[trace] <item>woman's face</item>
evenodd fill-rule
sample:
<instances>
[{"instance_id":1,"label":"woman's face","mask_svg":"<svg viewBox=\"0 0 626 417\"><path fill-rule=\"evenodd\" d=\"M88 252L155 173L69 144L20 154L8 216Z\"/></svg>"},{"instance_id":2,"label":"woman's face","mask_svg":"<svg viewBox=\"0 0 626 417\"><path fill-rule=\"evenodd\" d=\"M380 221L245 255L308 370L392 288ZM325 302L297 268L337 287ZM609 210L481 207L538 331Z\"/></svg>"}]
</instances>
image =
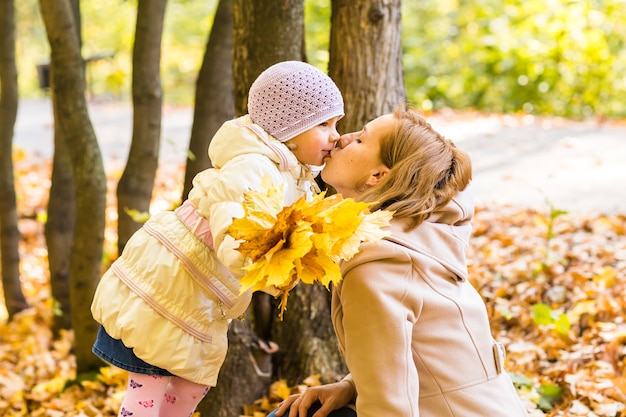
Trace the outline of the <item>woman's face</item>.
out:
<instances>
[{"instance_id":1,"label":"woman's face","mask_svg":"<svg viewBox=\"0 0 626 417\"><path fill-rule=\"evenodd\" d=\"M394 126L394 116L390 113L377 118L370 122L360 131L343 135L338 142L338 147L334 149L326 160L326 164L321 173L322 179L345 197L358 197L364 190L364 186L374 186L389 170L381 161L380 152L380 138Z\"/></svg>"}]
</instances>

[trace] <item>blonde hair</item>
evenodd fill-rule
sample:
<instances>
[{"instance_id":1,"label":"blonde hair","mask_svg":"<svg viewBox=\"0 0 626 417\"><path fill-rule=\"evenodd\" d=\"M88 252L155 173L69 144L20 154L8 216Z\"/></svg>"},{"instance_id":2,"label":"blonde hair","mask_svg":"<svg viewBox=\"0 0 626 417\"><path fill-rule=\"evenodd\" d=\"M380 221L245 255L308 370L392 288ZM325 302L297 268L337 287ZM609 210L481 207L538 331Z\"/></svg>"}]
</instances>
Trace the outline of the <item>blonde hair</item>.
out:
<instances>
[{"instance_id":1,"label":"blonde hair","mask_svg":"<svg viewBox=\"0 0 626 417\"><path fill-rule=\"evenodd\" d=\"M465 189L471 180L472 172L471 161L467 153L457 148L454 143L441 135L415 110L403 105L396 108L393 114L395 121L394 126L380 138L380 159L390 171L378 184L368 189L361 195L360 200L378 203L371 206L372 211L379 208L395 211L394 217L408 219L407 229L415 228L440 207L445 206L456 194Z\"/></svg>"}]
</instances>

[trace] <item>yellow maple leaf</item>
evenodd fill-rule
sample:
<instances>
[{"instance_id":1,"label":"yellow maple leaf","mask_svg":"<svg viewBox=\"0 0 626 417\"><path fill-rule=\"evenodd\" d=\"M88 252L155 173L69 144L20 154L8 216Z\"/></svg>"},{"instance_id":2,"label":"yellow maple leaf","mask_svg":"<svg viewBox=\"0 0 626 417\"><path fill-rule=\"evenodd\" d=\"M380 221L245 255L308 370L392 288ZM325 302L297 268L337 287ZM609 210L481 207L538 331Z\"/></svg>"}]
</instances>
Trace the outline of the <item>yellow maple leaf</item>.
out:
<instances>
[{"instance_id":1,"label":"yellow maple leaf","mask_svg":"<svg viewBox=\"0 0 626 417\"><path fill-rule=\"evenodd\" d=\"M342 279L337 258L331 257L327 252L320 250L316 250L314 251L310 251L301 261L301 270L299 271L298 278L303 282L307 284L313 284L316 280L328 288L331 282L336 283Z\"/></svg>"},{"instance_id":2,"label":"yellow maple leaf","mask_svg":"<svg viewBox=\"0 0 626 417\"><path fill-rule=\"evenodd\" d=\"M261 190L251 190L246 193L243 203L244 210L247 214L246 217L254 220L266 227L270 226L278 213L284 208L284 202L283 189L282 185L278 185L271 180L268 176L264 176L261 182Z\"/></svg>"},{"instance_id":3,"label":"yellow maple leaf","mask_svg":"<svg viewBox=\"0 0 626 417\"><path fill-rule=\"evenodd\" d=\"M150 217L150 213L148 212L143 212L136 209L131 209L125 206L124 210L127 215L135 222L144 224Z\"/></svg>"},{"instance_id":4,"label":"yellow maple leaf","mask_svg":"<svg viewBox=\"0 0 626 417\"><path fill-rule=\"evenodd\" d=\"M282 295L280 306L280 318L285 310L289 291L297 280L307 284L321 283L326 287L341 280L339 262L343 259L348 259L358 252L361 242L379 240L389 232L382 230L392 217L392 212L380 211L371 214L368 208L372 203L357 202L352 198L345 199L339 194L328 196L323 193L313 196L308 202L304 196L289 206L284 206L282 190L265 177L262 183L263 190L245 192L243 204L244 217L234 219L227 232L234 238L241 241L237 250L250 262L243 268L245 272L240 281L242 293L250 288L254 291L276 287Z\"/></svg>"},{"instance_id":5,"label":"yellow maple leaf","mask_svg":"<svg viewBox=\"0 0 626 417\"><path fill-rule=\"evenodd\" d=\"M281 379L271 384L270 389L270 393L274 396L283 400L287 398L291 394L291 390L287 383L285 379Z\"/></svg>"},{"instance_id":6,"label":"yellow maple leaf","mask_svg":"<svg viewBox=\"0 0 626 417\"><path fill-rule=\"evenodd\" d=\"M382 229L388 225L393 215L391 212L383 210L379 210L366 215L364 221L361 221L354 233L346 239L339 255L345 260L351 259L358 251L360 242L376 242L388 235L389 233Z\"/></svg>"},{"instance_id":7,"label":"yellow maple leaf","mask_svg":"<svg viewBox=\"0 0 626 417\"><path fill-rule=\"evenodd\" d=\"M611 267L609 266L604 268L604 270L599 274L594 276L593 279L601 288L609 288L613 286L615 282L617 275L616 271Z\"/></svg>"},{"instance_id":8,"label":"yellow maple leaf","mask_svg":"<svg viewBox=\"0 0 626 417\"><path fill-rule=\"evenodd\" d=\"M309 376L302 382L308 386L318 386L322 385L321 378L321 374L314 374Z\"/></svg>"}]
</instances>

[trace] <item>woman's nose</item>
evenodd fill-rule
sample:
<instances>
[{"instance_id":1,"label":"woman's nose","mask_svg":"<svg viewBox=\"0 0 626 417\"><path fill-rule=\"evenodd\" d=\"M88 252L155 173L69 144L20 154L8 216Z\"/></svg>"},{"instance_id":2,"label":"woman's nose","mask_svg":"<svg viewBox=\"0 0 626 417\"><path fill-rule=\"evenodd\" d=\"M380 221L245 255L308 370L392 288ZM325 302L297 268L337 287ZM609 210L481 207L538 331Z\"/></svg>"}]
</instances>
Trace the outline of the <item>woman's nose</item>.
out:
<instances>
[{"instance_id":1,"label":"woman's nose","mask_svg":"<svg viewBox=\"0 0 626 417\"><path fill-rule=\"evenodd\" d=\"M351 135L349 134L345 134L341 136L340 136L337 142L337 143L336 147L343 148L345 148L352 140Z\"/></svg>"}]
</instances>

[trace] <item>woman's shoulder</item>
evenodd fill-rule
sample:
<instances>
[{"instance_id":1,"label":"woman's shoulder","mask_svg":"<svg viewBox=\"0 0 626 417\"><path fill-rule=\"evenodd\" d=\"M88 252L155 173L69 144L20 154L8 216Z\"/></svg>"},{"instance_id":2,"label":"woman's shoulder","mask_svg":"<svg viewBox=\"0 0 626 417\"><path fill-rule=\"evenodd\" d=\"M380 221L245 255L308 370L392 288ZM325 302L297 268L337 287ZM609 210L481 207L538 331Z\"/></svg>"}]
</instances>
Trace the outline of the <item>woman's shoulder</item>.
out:
<instances>
[{"instance_id":1,"label":"woman's shoulder","mask_svg":"<svg viewBox=\"0 0 626 417\"><path fill-rule=\"evenodd\" d=\"M383 263L394 263L397 265L403 263L408 263L412 262L411 257L407 248L397 244L387 238L374 242L366 242L362 243L357 254L350 259L342 262L341 267L343 275L354 268L364 265L374 268L379 267Z\"/></svg>"}]
</instances>

